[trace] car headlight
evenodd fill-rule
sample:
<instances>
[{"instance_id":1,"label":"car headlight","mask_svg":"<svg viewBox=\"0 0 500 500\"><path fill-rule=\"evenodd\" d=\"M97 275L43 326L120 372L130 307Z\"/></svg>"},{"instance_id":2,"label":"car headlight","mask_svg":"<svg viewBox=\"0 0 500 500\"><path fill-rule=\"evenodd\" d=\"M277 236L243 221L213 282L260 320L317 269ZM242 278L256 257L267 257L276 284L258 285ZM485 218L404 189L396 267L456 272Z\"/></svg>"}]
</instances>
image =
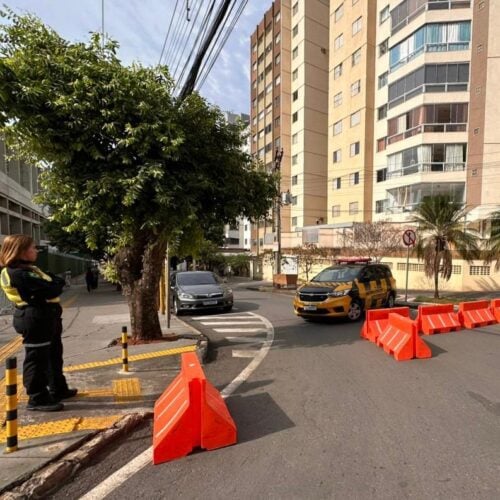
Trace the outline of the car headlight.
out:
<instances>
[{"instance_id":1,"label":"car headlight","mask_svg":"<svg viewBox=\"0 0 500 500\"><path fill-rule=\"evenodd\" d=\"M233 294L233 290L231 289L226 289L224 293L226 295L231 295Z\"/></svg>"},{"instance_id":2,"label":"car headlight","mask_svg":"<svg viewBox=\"0 0 500 500\"><path fill-rule=\"evenodd\" d=\"M351 289L345 289L347 290L337 291L333 291L328 293L327 295L330 297L340 297L348 295L351 291Z\"/></svg>"},{"instance_id":3,"label":"car headlight","mask_svg":"<svg viewBox=\"0 0 500 500\"><path fill-rule=\"evenodd\" d=\"M178 296L181 299L192 299L194 298L193 295L186 293L179 293Z\"/></svg>"}]
</instances>

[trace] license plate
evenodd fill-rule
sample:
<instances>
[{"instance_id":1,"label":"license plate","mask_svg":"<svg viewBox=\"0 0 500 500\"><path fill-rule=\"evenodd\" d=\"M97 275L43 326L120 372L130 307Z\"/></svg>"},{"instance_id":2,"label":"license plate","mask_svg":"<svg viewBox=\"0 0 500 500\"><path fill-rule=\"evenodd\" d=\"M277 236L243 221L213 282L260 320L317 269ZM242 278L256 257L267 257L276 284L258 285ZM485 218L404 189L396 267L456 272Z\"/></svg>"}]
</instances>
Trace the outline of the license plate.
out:
<instances>
[{"instance_id":1,"label":"license plate","mask_svg":"<svg viewBox=\"0 0 500 500\"><path fill-rule=\"evenodd\" d=\"M317 307L313 305L305 305L304 307L304 311L316 311L317 309Z\"/></svg>"},{"instance_id":2,"label":"license plate","mask_svg":"<svg viewBox=\"0 0 500 500\"><path fill-rule=\"evenodd\" d=\"M209 301L205 301L204 300L203 305L207 306L210 305L215 305L217 304L217 300L210 300Z\"/></svg>"}]
</instances>

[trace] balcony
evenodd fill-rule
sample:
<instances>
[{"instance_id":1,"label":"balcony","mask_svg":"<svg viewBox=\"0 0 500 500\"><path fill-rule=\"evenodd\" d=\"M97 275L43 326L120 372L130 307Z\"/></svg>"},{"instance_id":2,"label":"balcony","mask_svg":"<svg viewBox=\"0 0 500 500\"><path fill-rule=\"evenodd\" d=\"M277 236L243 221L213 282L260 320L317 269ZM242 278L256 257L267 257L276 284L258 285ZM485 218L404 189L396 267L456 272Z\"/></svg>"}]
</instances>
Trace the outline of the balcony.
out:
<instances>
[{"instance_id":1,"label":"balcony","mask_svg":"<svg viewBox=\"0 0 500 500\"><path fill-rule=\"evenodd\" d=\"M466 165L465 163L456 163L434 162L429 163L420 163L406 166L398 170L387 172L386 178L387 180L404 176L420 173L452 172L461 172L465 171Z\"/></svg>"},{"instance_id":2,"label":"balcony","mask_svg":"<svg viewBox=\"0 0 500 500\"><path fill-rule=\"evenodd\" d=\"M440 10L446 10L464 8L469 8L471 3L470 0L412 0L414 1L405 0L391 10L391 36L392 36L409 24L409 23L422 14L427 11Z\"/></svg>"},{"instance_id":3,"label":"balcony","mask_svg":"<svg viewBox=\"0 0 500 500\"><path fill-rule=\"evenodd\" d=\"M387 140L387 145L390 145L413 136L423 133L433 133L456 132L467 132L467 123L431 123L429 124L421 124L405 131L388 137Z\"/></svg>"}]
</instances>

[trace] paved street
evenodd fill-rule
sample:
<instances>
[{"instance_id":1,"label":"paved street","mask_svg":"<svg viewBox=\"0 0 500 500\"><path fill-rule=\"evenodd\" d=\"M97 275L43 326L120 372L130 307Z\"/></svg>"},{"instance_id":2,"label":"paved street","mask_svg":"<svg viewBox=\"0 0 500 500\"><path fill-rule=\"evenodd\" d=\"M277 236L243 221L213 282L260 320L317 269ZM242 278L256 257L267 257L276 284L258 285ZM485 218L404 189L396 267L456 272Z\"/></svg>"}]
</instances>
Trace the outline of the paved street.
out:
<instances>
[{"instance_id":1,"label":"paved street","mask_svg":"<svg viewBox=\"0 0 500 500\"><path fill-rule=\"evenodd\" d=\"M215 332L222 329L236 329L235 322L253 322L246 317L265 317L274 326L274 340L269 353L248 379L226 401L238 427L239 441L237 445L216 451L196 453L186 458L157 466L147 465L115 489L107 498L186 498L468 498L494 499L500 496L499 364L497 360L500 326L424 338L433 350L433 358L399 363L372 344L359 339L360 324L335 323L306 323L293 316L289 296L251 291L242 288L235 290L236 304L225 326L220 318L184 318L209 336L212 342L212 361L205 366L206 375L220 389L224 389L252 361L242 351L259 349L267 335L264 327L252 324L240 325L240 332ZM54 495L55 499L80 497L150 446L152 430L146 428L138 431Z\"/></svg>"}]
</instances>

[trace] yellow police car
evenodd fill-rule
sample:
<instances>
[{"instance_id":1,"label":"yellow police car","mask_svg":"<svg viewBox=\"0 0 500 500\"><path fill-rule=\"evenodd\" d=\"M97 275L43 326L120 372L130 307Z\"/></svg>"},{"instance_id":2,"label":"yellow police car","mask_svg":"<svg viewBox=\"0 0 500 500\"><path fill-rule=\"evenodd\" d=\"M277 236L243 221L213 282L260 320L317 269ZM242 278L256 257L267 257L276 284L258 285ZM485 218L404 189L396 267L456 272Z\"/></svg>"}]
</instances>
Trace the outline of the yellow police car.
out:
<instances>
[{"instance_id":1,"label":"yellow police car","mask_svg":"<svg viewBox=\"0 0 500 500\"><path fill-rule=\"evenodd\" d=\"M336 264L323 270L309 282L300 287L297 291L294 301L294 310L295 314L306 319L317 317L346 317L353 322L359 320L364 310L379 307L393 307L396 296L396 283L388 266L378 263L371 263L369 259L346 259L337 261Z\"/></svg>"}]
</instances>

